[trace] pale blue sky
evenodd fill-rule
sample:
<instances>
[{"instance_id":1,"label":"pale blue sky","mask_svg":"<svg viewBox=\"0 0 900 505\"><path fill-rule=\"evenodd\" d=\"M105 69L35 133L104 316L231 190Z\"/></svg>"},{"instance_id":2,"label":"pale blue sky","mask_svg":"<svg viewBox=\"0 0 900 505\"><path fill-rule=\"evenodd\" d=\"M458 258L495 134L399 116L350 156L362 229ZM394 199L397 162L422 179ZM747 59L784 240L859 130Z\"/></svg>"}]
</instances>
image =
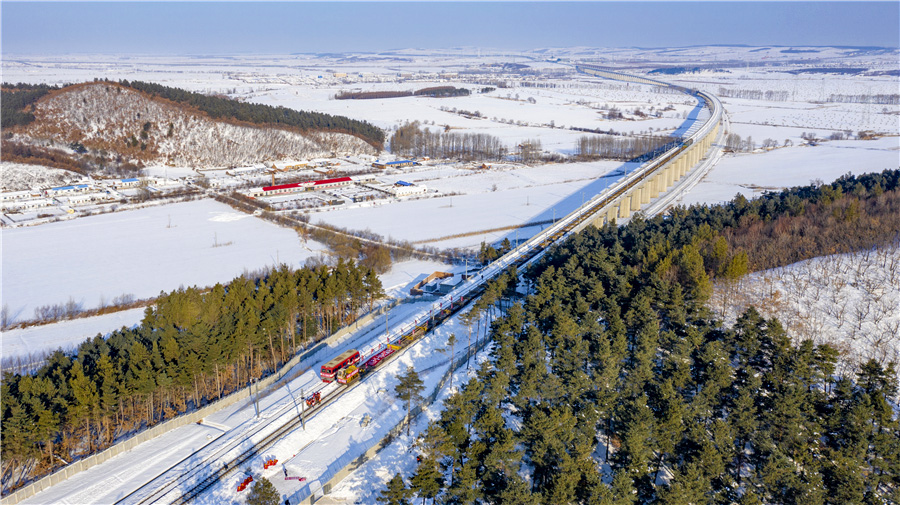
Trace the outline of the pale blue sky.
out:
<instances>
[{"instance_id":1,"label":"pale blue sky","mask_svg":"<svg viewBox=\"0 0 900 505\"><path fill-rule=\"evenodd\" d=\"M464 46L517 50L551 47L587 46L612 47L674 47L711 44L879 46L896 47L900 44L900 2L477 2L273 2L207 2L185 3L147 2L1 2L3 54L128 53L153 54L209 54L379 51L402 48L446 48Z\"/></svg>"}]
</instances>

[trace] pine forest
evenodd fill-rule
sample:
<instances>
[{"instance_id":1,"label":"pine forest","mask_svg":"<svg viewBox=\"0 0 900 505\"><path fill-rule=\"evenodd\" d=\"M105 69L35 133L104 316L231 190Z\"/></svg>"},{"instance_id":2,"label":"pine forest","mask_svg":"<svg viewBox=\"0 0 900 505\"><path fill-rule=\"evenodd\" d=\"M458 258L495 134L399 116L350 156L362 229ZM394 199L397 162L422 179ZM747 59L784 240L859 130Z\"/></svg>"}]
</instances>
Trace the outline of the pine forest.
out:
<instances>
[{"instance_id":1,"label":"pine forest","mask_svg":"<svg viewBox=\"0 0 900 505\"><path fill-rule=\"evenodd\" d=\"M896 405L898 389L896 364L870 360L848 368L853 371L839 376L836 366L843 358L835 348L791 337L777 319L766 319L750 306L731 328L722 325L707 306L712 280L736 279L751 270L787 264L801 259L898 243L900 172L895 170L767 194L750 202L741 197L723 206L696 206L649 219L634 218L624 227L589 228L553 249L524 275L530 293L522 302L507 298L505 315L493 321L490 357L467 384L445 402L444 409L417 441L418 463L412 476L396 475L378 497L382 503L403 503L413 496L438 503L579 504L883 504L900 502L900 427ZM791 230L787 237L769 235L771 229Z\"/></svg>"}]
</instances>

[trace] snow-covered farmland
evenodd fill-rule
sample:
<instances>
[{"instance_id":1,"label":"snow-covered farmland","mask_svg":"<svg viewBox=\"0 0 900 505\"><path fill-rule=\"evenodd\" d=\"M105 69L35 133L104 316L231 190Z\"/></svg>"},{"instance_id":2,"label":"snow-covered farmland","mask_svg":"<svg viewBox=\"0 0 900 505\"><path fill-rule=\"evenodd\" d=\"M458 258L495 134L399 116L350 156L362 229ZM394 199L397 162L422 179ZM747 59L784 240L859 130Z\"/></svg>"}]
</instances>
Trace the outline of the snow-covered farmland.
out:
<instances>
[{"instance_id":1,"label":"snow-covered farmland","mask_svg":"<svg viewBox=\"0 0 900 505\"><path fill-rule=\"evenodd\" d=\"M356 229L364 227L383 236L441 247L477 247L483 240L492 243L506 237L515 238L515 230L473 233L477 231L516 226L531 222L550 221L568 214L620 176L625 164L618 162L599 162L595 163L563 164L501 169L487 171L443 169L416 172L402 177L406 180L436 188L445 194L456 193L452 196L342 209L312 215L312 221L321 220L333 225ZM524 239L541 229L532 227L521 231L519 238Z\"/></svg>"},{"instance_id":2,"label":"snow-covered farmland","mask_svg":"<svg viewBox=\"0 0 900 505\"><path fill-rule=\"evenodd\" d=\"M887 169L897 169L900 164L900 137L886 137L877 140L865 141L828 141L815 146L800 146L781 148L762 153L725 155L717 165L688 193L678 202L687 205L698 203L714 204L729 201L739 193L750 199L767 191L776 191L787 187L807 185L816 180L830 182L847 173L858 174L877 172Z\"/></svg>"},{"instance_id":3,"label":"snow-covered farmland","mask_svg":"<svg viewBox=\"0 0 900 505\"><path fill-rule=\"evenodd\" d=\"M76 348L80 343L99 334L105 335L115 329L134 326L142 320L145 308L135 308L96 316L62 321L45 325L5 330L0 334L0 346L4 367L12 365L15 360L20 360L22 365L41 362L47 352L61 349L67 352Z\"/></svg>"},{"instance_id":4,"label":"snow-covered farmland","mask_svg":"<svg viewBox=\"0 0 900 505\"><path fill-rule=\"evenodd\" d=\"M90 217L39 226L3 230L3 301L13 321L31 319L36 306L66 304L70 299L83 308L100 307L119 295L128 294L140 299L189 285L205 286L227 281L242 273L282 263L298 266L308 258L323 251L323 246L313 242L304 243L295 232L238 212L211 199Z\"/></svg>"}]
</instances>

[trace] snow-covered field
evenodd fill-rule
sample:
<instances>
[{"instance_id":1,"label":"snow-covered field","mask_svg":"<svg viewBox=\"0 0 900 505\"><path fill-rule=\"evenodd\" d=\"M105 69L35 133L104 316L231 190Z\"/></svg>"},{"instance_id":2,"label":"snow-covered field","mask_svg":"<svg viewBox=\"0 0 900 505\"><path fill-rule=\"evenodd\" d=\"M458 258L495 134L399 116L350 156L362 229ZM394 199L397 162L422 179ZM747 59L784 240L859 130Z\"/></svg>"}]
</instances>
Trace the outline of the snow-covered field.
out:
<instances>
[{"instance_id":1,"label":"snow-covered field","mask_svg":"<svg viewBox=\"0 0 900 505\"><path fill-rule=\"evenodd\" d=\"M768 152L747 154L728 154L687 194L676 203L688 205L697 203L714 204L730 201L738 192L750 199L767 191L777 191L787 187L807 185L814 181L830 182L847 173L858 174L877 172L900 167L900 137L886 137L876 140L830 141L814 146L798 146L776 149Z\"/></svg>"},{"instance_id":2,"label":"snow-covered field","mask_svg":"<svg viewBox=\"0 0 900 505\"><path fill-rule=\"evenodd\" d=\"M324 251L323 245L313 242L304 243L295 232L237 211L223 204L208 199L170 205L82 218L77 220L3 231L2 282L3 300L13 321L31 319L37 306L65 304L70 300L83 308L99 307L126 293L139 299L156 296L162 291L170 291L182 286L205 286L227 281L243 273L283 263L298 266L308 258Z\"/></svg>"},{"instance_id":3,"label":"snow-covered field","mask_svg":"<svg viewBox=\"0 0 900 505\"><path fill-rule=\"evenodd\" d=\"M385 237L422 243L442 248L459 247L478 247L481 242L494 243L508 236L513 241L517 232L510 230L482 233L455 238L445 238L461 234L560 218L580 206L583 200L587 200L611 183L620 175L624 164L619 162L598 162L594 163L561 164L488 170L471 170L437 169L401 176L409 182L422 183L445 194L458 193L453 196L370 205L311 214L312 223L320 220L330 224L353 229L367 228ZM528 238L541 228L531 228L520 230L519 239ZM628 164L626 168L631 170L635 164Z\"/></svg>"},{"instance_id":4,"label":"snow-covered field","mask_svg":"<svg viewBox=\"0 0 900 505\"><path fill-rule=\"evenodd\" d=\"M728 69L657 78L713 92L777 91L786 99L723 98L730 130L759 144L766 138L795 145L763 153L728 155L680 203L713 203L821 179L826 182L848 172L861 173L899 167L900 105L830 103L832 95L897 95L897 76L792 74L783 67L733 65L742 58L759 63L794 62L792 68L846 64L882 71L897 71L897 54L825 48L798 57L779 48L700 47L671 50L572 48L522 54L512 58L548 75L536 76L489 70L510 61L510 55L463 48L442 53L406 49L389 54L334 57L268 55L231 57L72 56L18 57L4 55L2 66L5 82L76 82L102 78L152 81L202 92L224 93L242 100L350 116L389 129L417 119L430 128L463 133L490 133L512 147L526 139L539 139L545 150L571 155L581 133L567 129L572 126L629 132L667 132L683 126L682 116L695 106L685 95L660 93L643 86L601 81L573 73L570 66L541 59L592 57L602 65L650 68L701 61ZM322 250L318 244L304 245L295 234L211 201L199 201L3 231L3 302L15 318L30 319L35 306L73 301L90 308L125 293L141 298L186 285L226 282L242 272L282 263L297 265ZM528 167L500 165L483 172L445 165L381 177L420 183L450 196L311 213L312 220L440 247L467 247L517 236L514 230L448 237L561 217L611 182L623 163L599 162ZM301 485L281 479L282 466L263 472L285 497L324 482L332 471L382 437L403 413L391 394L396 374L409 363L419 369L430 389L442 374L448 357L439 352L450 332L466 333L452 321L418 344L394 364L312 418L305 432L292 433L269 451L292 472L310 479ZM822 310L814 313L794 307L780 317L804 322L798 331L820 331L824 342L847 329L856 339L835 341L853 356L896 357L897 341L878 336L897 329L897 290L873 291L852 283L885 281L882 277L849 279L841 286L826 284L842 277L819 279L820 263L760 276L763 293L770 295L772 286L782 286L782 299L813 300ZM213 440L241 437L252 422L252 407L245 403L215 414L209 421L230 431L193 426L177 430L34 497L33 503L111 501ZM136 310L107 319L93 318L4 333L2 351L25 354L76 343L64 335L90 336L137 322L141 315ZM409 476L414 459L405 455L411 439L402 437L342 482L331 496L337 500L371 504L382 486L398 470ZM442 99L332 100L340 90L412 90L434 85L452 85L472 89L471 96ZM398 297L414 281L446 266L426 261L397 264L381 281ZM828 141L813 147L799 146L803 132L826 138L833 133L865 130L891 135L877 140ZM243 502L233 491L239 477L233 476L199 498L202 503ZM822 315L835 310L834 295L848 303L842 324L858 325L856 334ZM264 410L284 407L290 400L283 387L263 399ZM362 345L382 328L380 324L328 351ZM868 303L870 315L881 314L879 321L856 322L853 313ZM640 119L630 114L636 107L647 113L670 107L657 119ZM318 379L309 371L292 383L292 389L313 385ZM194 173L183 167L157 167L152 173L173 175ZM806 290L794 293L783 278L803 277ZM392 325L415 307L402 303L389 318ZM607 121L600 114L614 106L627 118ZM510 86L478 94L487 80ZM483 119L468 119L452 109L481 112ZM539 225L519 231L521 239L539 230ZM365 413L374 420L367 428L359 424ZM261 461L252 461L254 473L261 469ZM421 430L432 410L415 427Z\"/></svg>"},{"instance_id":5,"label":"snow-covered field","mask_svg":"<svg viewBox=\"0 0 900 505\"><path fill-rule=\"evenodd\" d=\"M5 330L0 334L0 344L4 366L14 358L20 358L24 364L32 363L29 357L36 362L42 361L44 354L59 349L66 351L74 350L80 343L99 334L106 335L115 329L137 325L143 318L145 308L135 308L97 316L67 320L45 325Z\"/></svg>"},{"instance_id":6,"label":"snow-covered field","mask_svg":"<svg viewBox=\"0 0 900 505\"><path fill-rule=\"evenodd\" d=\"M810 339L816 344L831 344L841 351L843 371L854 370L857 365L873 359L885 366L890 362L900 363L900 244L883 248L850 254L820 257L786 266L749 275L736 286L717 284L712 304L730 323L748 306L753 305L766 317L777 317L796 341Z\"/></svg>"}]
</instances>

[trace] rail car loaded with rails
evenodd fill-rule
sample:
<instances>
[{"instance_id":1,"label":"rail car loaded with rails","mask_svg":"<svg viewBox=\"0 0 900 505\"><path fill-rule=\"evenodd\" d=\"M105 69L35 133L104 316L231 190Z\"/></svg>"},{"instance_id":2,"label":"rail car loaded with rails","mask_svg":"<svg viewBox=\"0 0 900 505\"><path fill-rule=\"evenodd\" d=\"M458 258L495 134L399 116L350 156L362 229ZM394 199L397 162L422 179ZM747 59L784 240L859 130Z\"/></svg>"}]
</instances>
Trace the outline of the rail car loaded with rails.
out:
<instances>
[{"instance_id":1,"label":"rail car loaded with rails","mask_svg":"<svg viewBox=\"0 0 900 505\"><path fill-rule=\"evenodd\" d=\"M377 352L363 360L357 350L353 349L345 351L321 367L321 378L323 382L329 383L336 379L338 383L347 385L353 383L376 368L394 354L418 340L429 330L433 328L457 312L469 301L483 292L483 288L477 292L471 292L466 296L462 296L455 300L451 297L448 308L442 308L431 315L426 322L416 324L409 330L400 334L394 341L382 345Z\"/></svg>"}]
</instances>

